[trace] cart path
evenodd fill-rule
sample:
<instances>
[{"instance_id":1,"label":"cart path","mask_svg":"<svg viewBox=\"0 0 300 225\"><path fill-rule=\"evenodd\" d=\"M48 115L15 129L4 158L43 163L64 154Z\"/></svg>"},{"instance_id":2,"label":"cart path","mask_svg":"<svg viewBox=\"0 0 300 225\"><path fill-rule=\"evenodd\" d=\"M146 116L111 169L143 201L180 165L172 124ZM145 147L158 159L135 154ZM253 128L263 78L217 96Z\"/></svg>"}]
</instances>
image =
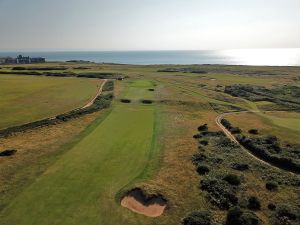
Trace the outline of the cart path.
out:
<instances>
[{"instance_id":1,"label":"cart path","mask_svg":"<svg viewBox=\"0 0 300 225\"><path fill-rule=\"evenodd\" d=\"M262 163L278 170L282 170L293 174L297 174L296 173L289 171L285 170L274 165L266 161L265 161L258 157L250 151L240 144L232 133L228 130L226 128L221 122L221 121L225 116L230 115L236 114L251 113L255 113L274 112L286 112L284 111L242 111L238 112L230 112L221 114L216 117L215 121L217 125L230 140L236 144L240 146L240 148L247 152L249 155L257 160Z\"/></svg>"},{"instance_id":2,"label":"cart path","mask_svg":"<svg viewBox=\"0 0 300 225\"><path fill-rule=\"evenodd\" d=\"M99 88L96 94L93 98L94 99L92 99L85 105L80 109L84 109L90 107L92 105L93 105L94 102L99 95L101 95L104 86L107 81L107 79L104 79L103 82Z\"/></svg>"}]
</instances>

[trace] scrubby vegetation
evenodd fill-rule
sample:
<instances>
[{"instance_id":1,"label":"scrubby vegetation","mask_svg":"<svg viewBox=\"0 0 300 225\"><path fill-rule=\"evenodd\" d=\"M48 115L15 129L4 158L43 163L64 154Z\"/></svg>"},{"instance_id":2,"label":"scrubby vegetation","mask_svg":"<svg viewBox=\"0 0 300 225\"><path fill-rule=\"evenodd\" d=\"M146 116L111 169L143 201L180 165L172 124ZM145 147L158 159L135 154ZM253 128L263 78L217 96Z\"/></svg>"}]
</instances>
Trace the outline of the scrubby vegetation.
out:
<instances>
[{"instance_id":1,"label":"scrubby vegetation","mask_svg":"<svg viewBox=\"0 0 300 225\"><path fill-rule=\"evenodd\" d=\"M278 206L275 212L272 220L274 225L296 225L300 223L300 214L299 205L298 208L290 205L284 204L279 206Z\"/></svg>"},{"instance_id":2,"label":"scrubby vegetation","mask_svg":"<svg viewBox=\"0 0 300 225\"><path fill-rule=\"evenodd\" d=\"M154 102L151 100L141 100L141 103L146 104L152 104Z\"/></svg>"},{"instance_id":3,"label":"scrubby vegetation","mask_svg":"<svg viewBox=\"0 0 300 225\"><path fill-rule=\"evenodd\" d=\"M299 150L294 146L285 146L280 145L280 140L275 136L250 137L242 136L238 136L238 141L247 149L260 158L270 163L275 165L280 168L288 170L296 173L300 173L300 165Z\"/></svg>"},{"instance_id":4,"label":"scrubby vegetation","mask_svg":"<svg viewBox=\"0 0 300 225\"><path fill-rule=\"evenodd\" d=\"M226 220L226 225L257 225L261 224L258 218L253 212L244 210L238 207L231 208L228 212Z\"/></svg>"},{"instance_id":5,"label":"scrubby vegetation","mask_svg":"<svg viewBox=\"0 0 300 225\"><path fill-rule=\"evenodd\" d=\"M240 128L236 127L233 127L229 121L223 118L221 121L222 125L233 134L238 134L242 132Z\"/></svg>"},{"instance_id":6,"label":"scrubby vegetation","mask_svg":"<svg viewBox=\"0 0 300 225\"><path fill-rule=\"evenodd\" d=\"M237 186L241 184L241 180L240 179L237 175L233 174L229 174L227 175L222 179L226 181L231 185Z\"/></svg>"},{"instance_id":7,"label":"scrubby vegetation","mask_svg":"<svg viewBox=\"0 0 300 225\"><path fill-rule=\"evenodd\" d=\"M278 189L278 185L277 182L272 181L268 181L266 184L266 189L270 191L274 191Z\"/></svg>"},{"instance_id":8,"label":"scrubby vegetation","mask_svg":"<svg viewBox=\"0 0 300 225\"><path fill-rule=\"evenodd\" d=\"M131 100L129 99L121 99L119 100L123 103L131 103Z\"/></svg>"},{"instance_id":9,"label":"scrubby vegetation","mask_svg":"<svg viewBox=\"0 0 300 225\"><path fill-rule=\"evenodd\" d=\"M158 70L158 72L175 72L190 73L201 74L205 74L208 72L200 68L165 68L163 69Z\"/></svg>"},{"instance_id":10,"label":"scrubby vegetation","mask_svg":"<svg viewBox=\"0 0 300 225\"><path fill-rule=\"evenodd\" d=\"M109 107L113 98L113 95L111 94L105 94L107 95L102 95L98 96L94 102L90 107L82 109L74 110L65 114L62 114L56 117L58 120L65 121L87 114L95 112Z\"/></svg>"},{"instance_id":11,"label":"scrubby vegetation","mask_svg":"<svg viewBox=\"0 0 300 225\"><path fill-rule=\"evenodd\" d=\"M44 76L65 77L76 77L89 78L108 79L112 79L121 80L125 78L125 76L119 73L102 72L92 73L94 72L82 73L75 73L71 71L57 72L53 72L45 71L41 72L37 70L24 70L26 71L20 70L16 70L12 71L0 71L0 74L6 74L21 75L25 75Z\"/></svg>"},{"instance_id":12,"label":"scrubby vegetation","mask_svg":"<svg viewBox=\"0 0 300 225\"><path fill-rule=\"evenodd\" d=\"M271 89L268 89L262 86L248 85L234 84L236 85L232 85L226 86L224 92L231 95L235 97L239 97L244 98L251 101L267 101L275 103L279 105L283 105L289 109L300 109L300 87L296 86L287 85L275 87Z\"/></svg>"},{"instance_id":13,"label":"scrubby vegetation","mask_svg":"<svg viewBox=\"0 0 300 225\"><path fill-rule=\"evenodd\" d=\"M54 118L49 118L42 120L18 126L8 128L0 131L0 137L6 137L14 133L21 132L39 127L42 127L56 124L57 123L70 120L71 119L79 117L83 115L89 114L100 110L109 107L113 98L113 94L108 94L104 95L99 95L91 106L87 108L83 108L71 111L67 113L59 115Z\"/></svg>"},{"instance_id":14,"label":"scrubby vegetation","mask_svg":"<svg viewBox=\"0 0 300 225\"><path fill-rule=\"evenodd\" d=\"M200 188L203 190L208 192L209 194L209 201L214 205L215 205L221 209L229 209L229 208L238 204L238 199L236 195L237 190L236 189L236 188L231 185L227 182L221 179L215 178L207 177L202 180L201 179Z\"/></svg>"},{"instance_id":15,"label":"scrubby vegetation","mask_svg":"<svg viewBox=\"0 0 300 225\"><path fill-rule=\"evenodd\" d=\"M6 157L14 155L14 154L18 151L14 149L10 149L6 150L0 151L0 157Z\"/></svg>"},{"instance_id":16,"label":"scrubby vegetation","mask_svg":"<svg viewBox=\"0 0 300 225\"><path fill-rule=\"evenodd\" d=\"M53 70L66 70L69 68L65 67L23 67L17 66L19 67L13 67L12 70L35 70L33 71L40 70L44 70L48 71Z\"/></svg>"},{"instance_id":17,"label":"scrubby vegetation","mask_svg":"<svg viewBox=\"0 0 300 225\"><path fill-rule=\"evenodd\" d=\"M261 206L261 204L259 200L254 196L251 196L248 200L248 208L251 210L260 210Z\"/></svg>"},{"instance_id":18,"label":"scrubby vegetation","mask_svg":"<svg viewBox=\"0 0 300 225\"><path fill-rule=\"evenodd\" d=\"M103 89L103 91L113 91L114 89L114 81L113 80L109 80L104 84Z\"/></svg>"},{"instance_id":19,"label":"scrubby vegetation","mask_svg":"<svg viewBox=\"0 0 300 225\"><path fill-rule=\"evenodd\" d=\"M182 225L210 225L214 224L212 222L211 214L207 211L196 211L189 213L182 221Z\"/></svg>"},{"instance_id":20,"label":"scrubby vegetation","mask_svg":"<svg viewBox=\"0 0 300 225\"><path fill-rule=\"evenodd\" d=\"M236 170L243 171L248 170L249 169L249 165L248 164L240 163L233 163L231 166L231 168Z\"/></svg>"},{"instance_id":21,"label":"scrubby vegetation","mask_svg":"<svg viewBox=\"0 0 300 225\"><path fill-rule=\"evenodd\" d=\"M193 136L199 143L199 151L193 155L192 159L196 172L201 176L200 187L201 190L206 192L208 201L214 206L221 210L228 210L227 218L225 222L227 224L241 225L248 224L263 224L256 214L262 210L262 203L258 196L246 194L247 190L244 185L247 181L241 173L245 173L252 168L252 161L247 161L243 162L243 158L238 158L237 154L241 154L243 150L236 144L232 142L221 132L210 131L206 123L198 127L198 133ZM266 181L266 187L273 186L275 189L270 188L270 190L277 190L277 182L284 183L287 185L300 185L300 180L288 180L284 174L282 178L270 174L264 177ZM271 212L278 208L273 203L266 206ZM268 143L273 146L277 138L272 137L268 137ZM209 153L205 151L205 148L213 148L216 153ZM208 140L210 144L206 146L200 144L204 140ZM229 121L225 121L225 125L228 127L232 127ZM274 220L276 214L272 214L269 219ZM263 175L265 171L261 171Z\"/></svg>"}]
</instances>

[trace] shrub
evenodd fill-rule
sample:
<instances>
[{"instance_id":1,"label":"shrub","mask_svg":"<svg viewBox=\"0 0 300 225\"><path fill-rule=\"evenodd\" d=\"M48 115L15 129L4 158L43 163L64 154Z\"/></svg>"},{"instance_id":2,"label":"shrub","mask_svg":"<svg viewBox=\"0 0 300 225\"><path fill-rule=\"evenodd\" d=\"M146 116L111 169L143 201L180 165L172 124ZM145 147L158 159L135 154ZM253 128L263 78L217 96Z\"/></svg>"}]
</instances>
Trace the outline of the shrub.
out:
<instances>
[{"instance_id":1,"label":"shrub","mask_svg":"<svg viewBox=\"0 0 300 225\"><path fill-rule=\"evenodd\" d=\"M272 210L272 211L276 209L276 205L272 203L269 203L268 205L268 209Z\"/></svg>"},{"instance_id":2,"label":"shrub","mask_svg":"<svg viewBox=\"0 0 300 225\"><path fill-rule=\"evenodd\" d=\"M129 99L121 99L120 101L123 103L131 103L131 100Z\"/></svg>"},{"instance_id":3,"label":"shrub","mask_svg":"<svg viewBox=\"0 0 300 225\"><path fill-rule=\"evenodd\" d=\"M212 221L210 213L206 211L196 211L189 213L182 221L182 225L212 225Z\"/></svg>"},{"instance_id":4,"label":"shrub","mask_svg":"<svg viewBox=\"0 0 300 225\"><path fill-rule=\"evenodd\" d=\"M221 119L221 124L228 129L229 129L233 126L231 124L228 120L224 119Z\"/></svg>"},{"instance_id":5,"label":"shrub","mask_svg":"<svg viewBox=\"0 0 300 225\"><path fill-rule=\"evenodd\" d=\"M207 156L205 154L201 153L196 153L198 154L194 154L192 157L192 162L196 165L203 161L207 159Z\"/></svg>"},{"instance_id":6,"label":"shrub","mask_svg":"<svg viewBox=\"0 0 300 225\"><path fill-rule=\"evenodd\" d=\"M244 211L238 207L234 207L228 211L226 221L226 225L259 225L260 223L260 222L257 216L252 212L248 211Z\"/></svg>"},{"instance_id":7,"label":"shrub","mask_svg":"<svg viewBox=\"0 0 300 225\"><path fill-rule=\"evenodd\" d=\"M233 163L231 166L231 168L236 170L243 171L248 170L249 169L249 165L248 164L238 163Z\"/></svg>"},{"instance_id":8,"label":"shrub","mask_svg":"<svg viewBox=\"0 0 300 225\"><path fill-rule=\"evenodd\" d=\"M154 102L151 100L142 100L141 102L144 104L152 104Z\"/></svg>"},{"instance_id":9,"label":"shrub","mask_svg":"<svg viewBox=\"0 0 300 225\"><path fill-rule=\"evenodd\" d=\"M228 209L233 206L234 206L238 203L238 199L235 194L235 190L226 182L222 180L217 179L208 177L208 178L201 180L200 184L200 188L203 190L207 191L209 194L209 199L211 203L215 205L221 209Z\"/></svg>"},{"instance_id":10,"label":"shrub","mask_svg":"<svg viewBox=\"0 0 300 225\"><path fill-rule=\"evenodd\" d=\"M239 128L237 127L232 127L230 130L231 133L234 134L239 134L243 131Z\"/></svg>"},{"instance_id":11,"label":"shrub","mask_svg":"<svg viewBox=\"0 0 300 225\"><path fill-rule=\"evenodd\" d=\"M272 181L268 181L266 184L266 189L270 191L274 191L278 189L278 184L276 182Z\"/></svg>"},{"instance_id":12,"label":"shrub","mask_svg":"<svg viewBox=\"0 0 300 225\"><path fill-rule=\"evenodd\" d=\"M294 223L292 223L290 222L295 221L300 218L299 211L299 210L294 207L290 205L280 205L276 210L275 214L274 223L276 225L285 225L296 224L300 224L296 222Z\"/></svg>"},{"instance_id":13,"label":"shrub","mask_svg":"<svg viewBox=\"0 0 300 225\"><path fill-rule=\"evenodd\" d=\"M227 175L222 179L227 182L231 185L237 186L240 185L241 182L239 177L237 175L233 174L229 174Z\"/></svg>"},{"instance_id":14,"label":"shrub","mask_svg":"<svg viewBox=\"0 0 300 225\"><path fill-rule=\"evenodd\" d=\"M204 124L198 127L198 131L208 131L208 125L206 124Z\"/></svg>"},{"instance_id":15,"label":"shrub","mask_svg":"<svg viewBox=\"0 0 300 225\"><path fill-rule=\"evenodd\" d=\"M256 129L250 129L248 132L248 133L257 135L258 134L258 130Z\"/></svg>"},{"instance_id":16,"label":"shrub","mask_svg":"<svg viewBox=\"0 0 300 225\"><path fill-rule=\"evenodd\" d=\"M199 143L202 145L207 146L208 145L208 141L206 140L201 140Z\"/></svg>"},{"instance_id":17,"label":"shrub","mask_svg":"<svg viewBox=\"0 0 300 225\"><path fill-rule=\"evenodd\" d=\"M202 175L206 174L210 171L207 165L198 165L197 168L197 173L200 175Z\"/></svg>"},{"instance_id":18,"label":"shrub","mask_svg":"<svg viewBox=\"0 0 300 225\"><path fill-rule=\"evenodd\" d=\"M248 208L252 210L260 210L261 206L260 201L255 197L253 196L249 198L248 201Z\"/></svg>"},{"instance_id":19,"label":"shrub","mask_svg":"<svg viewBox=\"0 0 300 225\"><path fill-rule=\"evenodd\" d=\"M148 89L148 91L154 91L154 89L150 88L152 89Z\"/></svg>"},{"instance_id":20,"label":"shrub","mask_svg":"<svg viewBox=\"0 0 300 225\"><path fill-rule=\"evenodd\" d=\"M282 169L290 171L295 173L299 173L300 171L300 164L292 157L291 156L287 157L283 154L279 155L277 154L283 152L288 152L288 149L284 149L287 151L282 151L281 147L280 147L278 139L274 136L270 136L263 138L250 138L243 136L238 136L237 138L240 144L242 145L248 150L255 155L261 159L274 165Z\"/></svg>"},{"instance_id":21,"label":"shrub","mask_svg":"<svg viewBox=\"0 0 300 225\"><path fill-rule=\"evenodd\" d=\"M103 91L113 91L114 89L114 81L110 80L106 82L103 87Z\"/></svg>"},{"instance_id":22,"label":"shrub","mask_svg":"<svg viewBox=\"0 0 300 225\"><path fill-rule=\"evenodd\" d=\"M17 151L18 150L12 149L8 149L10 150L5 150L1 152L0 153L0 157L5 157L14 155Z\"/></svg>"}]
</instances>

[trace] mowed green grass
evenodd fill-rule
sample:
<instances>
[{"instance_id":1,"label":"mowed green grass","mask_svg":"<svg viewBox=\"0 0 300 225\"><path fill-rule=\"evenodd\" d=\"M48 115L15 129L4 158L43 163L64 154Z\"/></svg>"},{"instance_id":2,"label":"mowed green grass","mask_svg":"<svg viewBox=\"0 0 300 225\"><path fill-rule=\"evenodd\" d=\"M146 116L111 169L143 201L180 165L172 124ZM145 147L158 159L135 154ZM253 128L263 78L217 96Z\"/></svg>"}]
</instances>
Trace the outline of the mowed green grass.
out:
<instances>
[{"instance_id":1,"label":"mowed green grass","mask_svg":"<svg viewBox=\"0 0 300 225\"><path fill-rule=\"evenodd\" d=\"M141 104L129 104L115 103L112 111L103 121L99 121L95 124L96 128L89 128L91 132L66 153L30 186L14 199L10 205L1 213L0 224L11 225L19 224L26 225L63 225L84 224L93 225L140 224L147 219L143 216L135 214L127 209L121 207L115 195L125 186L133 181L145 171L152 149L155 115L155 106L145 106ZM127 95L137 87L127 88ZM144 92L148 94L146 87L140 87ZM149 81L148 86L153 86ZM140 98L145 97L141 94Z\"/></svg>"},{"instance_id":2,"label":"mowed green grass","mask_svg":"<svg viewBox=\"0 0 300 225\"><path fill-rule=\"evenodd\" d=\"M265 114L260 114L261 116L267 120L267 122L268 122L278 127L282 127L282 128L290 130L290 132L294 132L300 135L300 114L295 114L294 112L291 116L287 116L290 114L287 112L283 112L285 113L279 113L279 115L273 115L269 113ZM285 116L280 116L280 114L282 114Z\"/></svg>"},{"instance_id":3,"label":"mowed green grass","mask_svg":"<svg viewBox=\"0 0 300 225\"><path fill-rule=\"evenodd\" d=\"M76 78L65 78L43 77L31 76L9 75L0 75L0 125L0 129L16 125L27 123L56 115L84 105L97 94L96 93L101 81L92 79Z\"/></svg>"}]
</instances>

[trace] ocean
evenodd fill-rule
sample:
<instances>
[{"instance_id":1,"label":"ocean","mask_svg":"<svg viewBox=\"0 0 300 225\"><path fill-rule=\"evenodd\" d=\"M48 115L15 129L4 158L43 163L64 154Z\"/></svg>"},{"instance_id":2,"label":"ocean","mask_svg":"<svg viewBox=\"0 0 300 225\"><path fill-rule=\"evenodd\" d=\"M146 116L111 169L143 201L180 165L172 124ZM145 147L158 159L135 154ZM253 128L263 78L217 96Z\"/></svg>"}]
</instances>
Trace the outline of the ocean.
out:
<instances>
[{"instance_id":1,"label":"ocean","mask_svg":"<svg viewBox=\"0 0 300 225\"><path fill-rule=\"evenodd\" d=\"M212 51L214 50L184 51L68 51L46 52L0 52L0 57L4 57L8 56L15 57L19 54L32 57L44 57L48 61L57 61L80 60L90 61L100 63L136 64L139 65L168 64L215 64L238 65L255 65L278 66L300 66L300 48L292 48L288 49L250 49L228 50Z\"/></svg>"}]
</instances>

